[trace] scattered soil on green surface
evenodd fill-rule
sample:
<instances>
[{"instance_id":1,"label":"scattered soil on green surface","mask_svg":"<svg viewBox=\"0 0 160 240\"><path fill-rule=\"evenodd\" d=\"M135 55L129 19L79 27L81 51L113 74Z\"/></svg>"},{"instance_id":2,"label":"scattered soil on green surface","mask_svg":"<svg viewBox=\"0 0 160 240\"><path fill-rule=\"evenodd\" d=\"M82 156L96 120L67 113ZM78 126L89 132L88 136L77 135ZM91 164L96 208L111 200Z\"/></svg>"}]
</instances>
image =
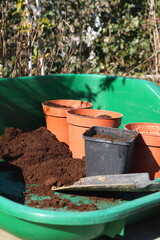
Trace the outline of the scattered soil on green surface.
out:
<instances>
[{"instance_id":1,"label":"scattered soil on green surface","mask_svg":"<svg viewBox=\"0 0 160 240\"><path fill-rule=\"evenodd\" d=\"M26 197L26 202L27 202L29 206L43 209L44 208L50 209L55 209L66 208L67 210L78 211L80 212L85 211L98 210L97 206L96 205L97 202L95 200L95 203L84 203L83 201L79 201L73 202L72 200L74 197L72 194L70 198L71 199L65 198L63 194L55 195L57 194L50 190L46 192L43 191L41 195L47 196L48 198L41 200L32 200L30 196L30 194L34 194L34 196L37 195L37 190L38 186L34 186L30 188L28 193ZM41 188L41 186L38 187ZM39 194L39 191L38 192Z\"/></svg>"}]
</instances>

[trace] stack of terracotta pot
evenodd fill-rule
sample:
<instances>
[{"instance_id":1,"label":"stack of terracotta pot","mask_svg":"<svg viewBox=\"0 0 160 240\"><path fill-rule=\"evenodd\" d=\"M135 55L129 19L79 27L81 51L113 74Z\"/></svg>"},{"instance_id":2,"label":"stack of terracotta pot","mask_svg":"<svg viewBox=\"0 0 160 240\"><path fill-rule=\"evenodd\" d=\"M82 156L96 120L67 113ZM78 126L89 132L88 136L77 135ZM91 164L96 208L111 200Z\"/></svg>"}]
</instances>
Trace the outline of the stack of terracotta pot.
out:
<instances>
[{"instance_id":1,"label":"stack of terracotta pot","mask_svg":"<svg viewBox=\"0 0 160 240\"><path fill-rule=\"evenodd\" d=\"M123 114L117 112L104 110L95 109L91 109L92 103L86 101L65 99L60 99L58 100L49 100L42 103L43 111L45 115L46 121L46 126L48 130L55 134L58 140L67 144L72 152L73 158L82 158L85 154L85 144L82 134L87 130L94 126L117 128L121 125ZM149 172L151 180L155 178L160 177L160 124L156 123L132 123L124 125L125 130L131 130L139 132L139 136L136 140L135 148L133 153L132 162L130 170L132 172Z\"/></svg>"},{"instance_id":2,"label":"stack of terracotta pot","mask_svg":"<svg viewBox=\"0 0 160 240\"><path fill-rule=\"evenodd\" d=\"M76 100L67 100L61 99L63 100L52 100L42 103L43 109L46 119L46 123L47 129L51 131L56 136L59 141L64 142L69 145L70 149L72 152L74 158L81 158L85 155L84 146L84 141L82 135L86 130L93 126L115 127L119 127L121 124L121 120L123 115L120 113L109 111L104 110L90 109L92 107L92 103L84 101Z\"/></svg>"}]
</instances>

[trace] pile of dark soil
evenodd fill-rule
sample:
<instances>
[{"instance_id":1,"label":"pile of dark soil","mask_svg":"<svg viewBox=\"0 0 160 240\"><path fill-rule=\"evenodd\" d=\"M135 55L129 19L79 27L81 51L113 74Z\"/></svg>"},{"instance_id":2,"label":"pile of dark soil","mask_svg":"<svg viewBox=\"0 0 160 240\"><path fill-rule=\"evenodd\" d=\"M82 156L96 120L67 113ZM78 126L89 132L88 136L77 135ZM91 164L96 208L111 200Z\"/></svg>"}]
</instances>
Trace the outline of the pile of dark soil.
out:
<instances>
[{"instance_id":1,"label":"pile of dark soil","mask_svg":"<svg viewBox=\"0 0 160 240\"><path fill-rule=\"evenodd\" d=\"M97 210L96 204L88 204L81 202L77 204L66 198L58 196L51 190L51 186L55 186L70 185L81 178L86 176L85 159L77 159L73 158L68 146L64 143L58 141L56 137L49 131L45 127L41 127L31 132L23 132L22 130L10 127L5 129L4 134L0 138L0 158L1 158L7 161L1 164L2 170L10 170L14 171L13 178L14 181L20 181L26 184L26 190L23 194L24 201L19 201L33 207L42 208L60 208L65 207L70 210L83 211ZM32 200L31 195L38 196L48 197L42 201ZM113 199L104 199L103 200L108 202L109 201L113 202ZM3 195L13 200L13 196ZM94 201L99 200L99 197L95 197Z\"/></svg>"},{"instance_id":2,"label":"pile of dark soil","mask_svg":"<svg viewBox=\"0 0 160 240\"><path fill-rule=\"evenodd\" d=\"M68 158L72 157L72 153L69 150L68 146L64 143L59 142L55 136L49 131L44 127L41 127L31 132L23 132L22 130L13 128L6 128L3 135L0 138L0 157L11 162L13 162L19 166L23 168L25 166L23 165L28 166L43 162L51 159L64 158Z\"/></svg>"},{"instance_id":3,"label":"pile of dark soil","mask_svg":"<svg viewBox=\"0 0 160 240\"><path fill-rule=\"evenodd\" d=\"M52 185L60 186L64 185L68 185L73 183L81 178L85 176L86 169L85 168L85 159L76 159L72 158L72 154L66 144L58 141L56 137L49 131L45 127L41 127L31 132L23 132L22 130L10 127L12 128L6 128L3 135L0 138L0 157L8 162L4 165L9 169L12 169L12 166L17 166L15 175L14 173L15 180L23 178L19 175L23 173L23 177L26 185L31 184L40 184L41 187L35 187L30 189L30 193L33 191L34 194L42 196L49 195L49 196L53 195L53 191L50 190Z\"/></svg>"},{"instance_id":4,"label":"pile of dark soil","mask_svg":"<svg viewBox=\"0 0 160 240\"><path fill-rule=\"evenodd\" d=\"M58 141L56 137L49 131L45 127L41 127L31 132L23 132L22 130L13 128L6 128L3 135L0 138L0 158L4 159L10 163L19 167L23 170L23 174L26 184L35 184L37 183L42 184L42 182L45 186L58 185L58 186L71 184L76 181L85 176L85 163L84 159L73 159L70 151L68 146L64 143Z\"/></svg>"}]
</instances>

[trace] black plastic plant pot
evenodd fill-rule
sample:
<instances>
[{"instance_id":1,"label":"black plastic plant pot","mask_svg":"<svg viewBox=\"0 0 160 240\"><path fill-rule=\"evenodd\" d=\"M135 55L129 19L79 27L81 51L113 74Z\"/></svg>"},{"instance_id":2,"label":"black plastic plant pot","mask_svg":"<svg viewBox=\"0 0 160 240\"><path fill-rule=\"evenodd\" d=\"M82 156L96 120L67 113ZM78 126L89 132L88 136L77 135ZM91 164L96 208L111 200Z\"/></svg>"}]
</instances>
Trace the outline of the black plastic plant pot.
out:
<instances>
[{"instance_id":1,"label":"black plastic plant pot","mask_svg":"<svg viewBox=\"0 0 160 240\"><path fill-rule=\"evenodd\" d=\"M136 137L138 136L138 132L135 131L122 129L105 127L93 126L83 134L84 142L85 140L85 148L86 170L86 176L104 175L113 174L119 174L128 173L129 171L131 159L132 154Z\"/></svg>"}]
</instances>

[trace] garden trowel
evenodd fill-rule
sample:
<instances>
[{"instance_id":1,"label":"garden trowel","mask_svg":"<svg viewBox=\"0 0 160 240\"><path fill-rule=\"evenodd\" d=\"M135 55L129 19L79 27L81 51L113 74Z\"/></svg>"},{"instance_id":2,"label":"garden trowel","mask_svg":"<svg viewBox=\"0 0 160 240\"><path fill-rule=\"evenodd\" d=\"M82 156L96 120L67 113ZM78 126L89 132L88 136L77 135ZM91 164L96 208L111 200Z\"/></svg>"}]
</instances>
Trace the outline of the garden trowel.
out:
<instances>
[{"instance_id":1,"label":"garden trowel","mask_svg":"<svg viewBox=\"0 0 160 240\"><path fill-rule=\"evenodd\" d=\"M59 187L54 186L53 185L51 189L55 191L84 191L159 191L160 189L160 178L153 180L153 181L149 179L149 174L147 173L132 173L130 174L123 174L107 175L93 176L81 178L80 180L71 185Z\"/></svg>"}]
</instances>

